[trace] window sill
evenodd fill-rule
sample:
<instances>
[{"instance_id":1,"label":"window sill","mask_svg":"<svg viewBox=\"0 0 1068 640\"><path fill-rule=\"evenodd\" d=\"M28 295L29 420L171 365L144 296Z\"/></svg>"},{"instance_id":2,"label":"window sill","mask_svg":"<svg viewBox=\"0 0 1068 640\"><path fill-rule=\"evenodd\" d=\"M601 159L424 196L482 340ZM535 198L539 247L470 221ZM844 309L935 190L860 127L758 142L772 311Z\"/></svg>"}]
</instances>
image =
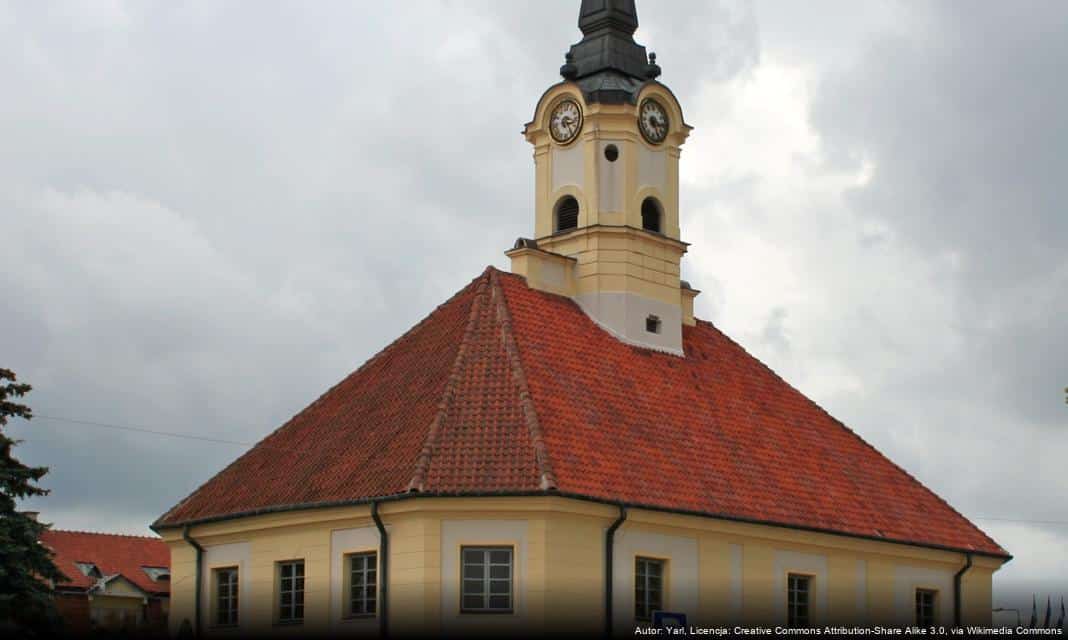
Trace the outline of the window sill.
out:
<instances>
[{"instance_id":1,"label":"window sill","mask_svg":"<svg viewBox=\"0 0 1068 640\"><path fill-rule=\"evenodd\" d=\"M464 615L511 615L515 613L513 609L502 610L461 610L459 614Z\"/></svg>"},{"instance_id":2,"label":"window sill","mask_svg":"<svg viewBox=\"0 0 1068 640\"><path fill-rule=\"evenodd\" d=\"M378 618L377 614L354 614L352 615L343 616L342 620L346 621L367 620Z\"/></svg>"},{"instance_id":3,"label":"window sill","mask_svg":"<svg viewBox=\"0 0 1068 640\"><path fill-rule=\"evenodd\" d=\"M303 625L303 619L299 620L295 620L275 621L272 626L279 627L287 627L298 626Z\"/></svg>"}]
</instances>

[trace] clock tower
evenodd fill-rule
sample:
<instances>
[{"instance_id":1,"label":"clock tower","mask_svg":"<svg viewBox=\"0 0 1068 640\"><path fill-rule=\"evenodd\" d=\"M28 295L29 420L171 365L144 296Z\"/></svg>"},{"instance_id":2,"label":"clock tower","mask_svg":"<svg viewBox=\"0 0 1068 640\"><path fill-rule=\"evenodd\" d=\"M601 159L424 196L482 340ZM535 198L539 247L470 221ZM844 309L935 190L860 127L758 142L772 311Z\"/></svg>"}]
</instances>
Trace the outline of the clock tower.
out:
<instances>
[{"instance_id":1,"label":"clock tower","mask_svg":"<svg viewBox=\"0 0 1068 640\"><path fill-rule=\"evenodd\" d=\"M569 49L560 73L564 80L548 88L539 100L523 136L533 145L536 177L534 239L520 238L509 252L513 272L524 276L530 286L571 297L595 323L625 342L682 356L682 324L694 324L693 301L698 292L680 279L680 261L688 246L680 237L678 202L678 165L680 149L692 128L684 122L680 105L669 88L657 80L661 72L654 55L632 39L638 24L634 0L582 0L578 24L584 37Z\"/></svg>"}]
</instances>

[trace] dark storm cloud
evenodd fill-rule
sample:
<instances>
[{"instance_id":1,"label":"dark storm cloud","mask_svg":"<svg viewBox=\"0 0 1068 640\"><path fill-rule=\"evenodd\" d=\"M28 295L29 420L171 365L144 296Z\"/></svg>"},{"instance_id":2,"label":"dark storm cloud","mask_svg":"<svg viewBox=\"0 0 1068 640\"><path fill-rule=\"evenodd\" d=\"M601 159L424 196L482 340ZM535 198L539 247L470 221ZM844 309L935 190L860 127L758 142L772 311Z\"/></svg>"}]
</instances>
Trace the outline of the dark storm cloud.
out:
<instances>
[{"instance_id":1,"label":"dark storm cloud","mask_svg":"<svg viewBox=\"0 0 1068 640\"><path fill-rule=\"evenodd\" d=\"M1068 65L1068 12L1062 3L1038 3L1022 5L936 3L922 8L921 28L877 37L854 66L823 76L812 108L812 120L834 165L850 168L869 162L874 168L870 181L850 191L845 202L857 215L884 223L901 243L950 264L937 286L954 309L945 326L929 329L955 334L965 346L935 370L904 372L881 392L880 404L913 408L873 412L870 399L842 399L847 412L885 431L918 429L917 437L932 444L931 455L913 459L910 471L957 499L952 501L969 515L1041 520L1030 525L1030 532L1051 542L1039 564L1021 529L997 520L978 521L1020 557L1002 573L1001 588L1022 594L1034 588L1032 571L1044 562L1047 588L1065 590L1063 580L1054 577L1068 556L1068 478L1062 471L1068 447L1068 417L1061 390L1068 382L1068 345L1063 338L1068 316L1068 183L1064 180L1068 146L1068 86L1059 79Z\"/></svg>"},{"instance_id":2,"label":"dark storm cloud","mask_svg":"<svg viewBox=\"0 0 1068 640\"><path fill-rule=\"evenodd\" d=\"M1012 406L1020 414L1063 435L1066 418L1060 391L1068 377L1068 343L1061 339L1068 311L1068 214L1068 183L1063 179L1068 145L1068 86L1058 79L1068 64L1068 13L1060 3L1034 3L1026 7L990 4L975 12L950 3L935 4L924 34L888 37L874 44L855 69L826 78L813 112L816 126L839 162L870 160L877 167L869 184L850 193L850 207L865 215L879 218L924 252L950 254L960 266L953 289L960 303L957 325L970 344L968 358L949 379Z\"/></svg>"}]
</instances>

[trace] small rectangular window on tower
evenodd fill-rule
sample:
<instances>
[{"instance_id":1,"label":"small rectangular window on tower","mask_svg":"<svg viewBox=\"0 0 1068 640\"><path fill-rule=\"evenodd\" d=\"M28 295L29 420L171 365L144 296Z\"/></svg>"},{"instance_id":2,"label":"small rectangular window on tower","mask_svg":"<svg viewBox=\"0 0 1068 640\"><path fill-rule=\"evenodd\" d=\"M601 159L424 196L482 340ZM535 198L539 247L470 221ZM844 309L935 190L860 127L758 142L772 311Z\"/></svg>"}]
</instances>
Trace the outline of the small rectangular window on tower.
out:
<instances>
[{"instance_id":1,"label":"small rectangular window on tower","mask_svg":"<svg viewBox=\"0 0 1068 640\"><path fill-rule=\"evenodd\" d=\"M646 318L646 331L651 333L658 334L661 332L661 321L659 317L655 315L651 315Z\"/></svg>"}]
</instances>

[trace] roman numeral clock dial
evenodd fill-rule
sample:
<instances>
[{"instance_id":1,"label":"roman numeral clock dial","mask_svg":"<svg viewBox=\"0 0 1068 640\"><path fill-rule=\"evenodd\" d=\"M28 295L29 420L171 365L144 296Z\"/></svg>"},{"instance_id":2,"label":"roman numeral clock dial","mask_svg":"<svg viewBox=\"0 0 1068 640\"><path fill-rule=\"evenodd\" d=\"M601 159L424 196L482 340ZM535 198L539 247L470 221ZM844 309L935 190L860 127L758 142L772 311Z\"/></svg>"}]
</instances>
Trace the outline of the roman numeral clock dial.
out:
<instances>
[{"instance_id":1,"label":"roman numeral clock dial","mask_svg":"<svg viewBox=\"0 0 1068 640\"><path fill-rule=\"evenodd\" d=\"M660 103L655 100L649 98L641 102L638 115L640 130L644 138L652 144L658 144L664 141L669 129L669 119L665 109Z\"/></svg>"},{"instance_id":2,"label":"roman numeral clock dial","mask_svg":"<svg viewBox=\"0 0 1068 640\"><path fill-rule=\"evenodd\" d=\"M549 120L549 127L552 138L560 144L567 144L577 137L582 125L582 112L579 106L575 101L568 99L560 102L551 112Z\"/></svg>"}]
</instances>

